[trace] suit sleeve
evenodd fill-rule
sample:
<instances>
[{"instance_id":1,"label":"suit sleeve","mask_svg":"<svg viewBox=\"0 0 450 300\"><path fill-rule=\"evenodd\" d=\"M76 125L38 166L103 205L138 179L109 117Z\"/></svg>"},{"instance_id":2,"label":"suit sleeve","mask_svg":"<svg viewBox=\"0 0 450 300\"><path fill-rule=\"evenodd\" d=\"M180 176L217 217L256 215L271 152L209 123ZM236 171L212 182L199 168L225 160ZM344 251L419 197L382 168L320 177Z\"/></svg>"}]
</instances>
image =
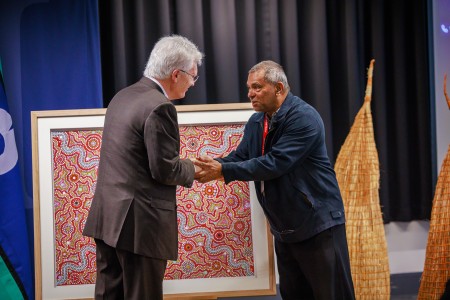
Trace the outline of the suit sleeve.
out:
<instances>
[{"instance_id":1,"label":"suit sleeve","mask_svg":"<svg viewBox=\"0 0 450 300\"><path fill-rule=\"evenodd\" d=\"M149 166L152 177L157 181L163 184L170 185L181 185L189 188L193 184L195 169L193 163L188 159L180 159L179 153L180 149L180 140L176 109L171 103L164 103L155 108L145 122L144 135L148 156Z\"/></svg>"}]
</instances>

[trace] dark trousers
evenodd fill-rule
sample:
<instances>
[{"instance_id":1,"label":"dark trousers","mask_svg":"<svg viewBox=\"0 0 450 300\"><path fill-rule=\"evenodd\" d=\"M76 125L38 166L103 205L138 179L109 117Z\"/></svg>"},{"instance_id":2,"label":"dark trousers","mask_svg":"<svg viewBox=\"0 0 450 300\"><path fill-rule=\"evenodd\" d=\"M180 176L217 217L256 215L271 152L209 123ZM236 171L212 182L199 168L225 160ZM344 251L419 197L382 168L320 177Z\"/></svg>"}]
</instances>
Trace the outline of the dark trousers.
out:
<instances>
[{"instance_id":1,"label":"dark trousers","mask_svg":"<svg viewBox=\"0 0 450 300\"><path fill-rule=\"evenodd\" d=\"M279 275L280 290L283 300L300 300L313 299L320 300L350 300L355 299L353 283L351 274L347 242L346 238L345 225L338 225L326 230L307 240L296 243L286 243L275 241L275 246Z\"/></svg>"},{"instance_id":2,"label":"dark trousers","mask_svg":"<svg viewBox=\"0 0 450 300\"><path fill-rule=\"evenodd\" d=\"M156 259L143 256L111 247L101 240L95 239L96 247L97 278L95 288L95 299L116 299L157 300L163 300L163 295L162 284L167 262L166 260Z\"/></svg>"}]
</instances>

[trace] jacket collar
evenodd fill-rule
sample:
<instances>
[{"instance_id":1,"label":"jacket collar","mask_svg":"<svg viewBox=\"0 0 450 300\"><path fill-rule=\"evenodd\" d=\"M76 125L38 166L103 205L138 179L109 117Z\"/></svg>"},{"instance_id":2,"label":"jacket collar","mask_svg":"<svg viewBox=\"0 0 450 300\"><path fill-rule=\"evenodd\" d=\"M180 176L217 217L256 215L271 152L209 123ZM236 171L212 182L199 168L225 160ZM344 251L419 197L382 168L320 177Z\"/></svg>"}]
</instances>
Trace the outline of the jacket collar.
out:
<instances>
[{"instance_id":1,"label":"jacket collar","mask_svg":"<svg viewBox=\"0 0 450 300\"><path fill-rule=\"evenodd\" d=\"M164 95L164 93L160 86L152 80L144 76L140 79L140 82L146 86L150 87L148 88L156 89Z\"/></svg>"},{"instance_id":2,"label":"jacket collar","mask_svg":"<svg viewBox=\"0 0 450 300\"><path fill-rule=\"evenodd\" d=\"M282 104L276 113L273 117L272 124L272 126L275 126L280 120L284 119L284 118L286 114L290 109L294 103L294 102L300 100L290 92L289 92ZM256 121L262 123L264 119L264 114L266 113L259 112Z\"/></svg>"}]
</instances>

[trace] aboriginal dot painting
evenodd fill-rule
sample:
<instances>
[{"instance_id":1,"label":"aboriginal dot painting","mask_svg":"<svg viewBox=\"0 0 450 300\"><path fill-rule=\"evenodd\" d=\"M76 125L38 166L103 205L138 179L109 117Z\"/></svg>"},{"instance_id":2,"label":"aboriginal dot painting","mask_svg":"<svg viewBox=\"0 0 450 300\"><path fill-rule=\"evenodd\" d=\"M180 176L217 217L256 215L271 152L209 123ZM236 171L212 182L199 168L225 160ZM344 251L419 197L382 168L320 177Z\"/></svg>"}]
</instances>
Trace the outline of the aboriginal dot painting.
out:
<instances>
[{"instance_id":1,"label":"aboriginal dot painting","mask_svg":"<svg viewBox=\"0 0 450 300\"><path fill-rule=\"evenodd\" d=\"M254 271L251 222L250 194L248 182L233 182L227 185L220 181L212 181L205 184L195 182L191 188L178 187L177 192L179 232L179 256L177 261L169 261L164 280L182 279L254 276ZM82 232L94 192L101 145L101 130L73 130L52 132L53 186L55 245L55 281L57 286L90 284L95 283L95 244L92 239L82 236ZM180 126L180 156L184 158L205 155L214 156L225 155L235 149L242 137L244 125L204 125L200 126Z\"/></svg>"},{"instance_id":2,"label":"aboriginal dot painting","mask_svg":"<svg viewBox=\"0 0 450 300\"><path fill-rule=\"evenodd\" d=\"M95 189L101 142L102 131L81 131L52 132L51 137L52 142L53 174L53 196L55 232L55 279L56 285L75 285L91 283L95 283L95 242L91 239L81 235Z\"/></svg>"},{"instance_id":3,"label":"aboriginal dot painting","mask_svg":"<svg viewBox=\"0 0 450 300\"><path fill-rule=\"evenodd\" d=\"M251 226L250 195L248 182L236 182L226 185L221 181L212 181L203 185L195 181L191 189L179 187L177 193L179 236L179 259L174 262L169 261L164 279L183 279L252 276L254 272ZM180 156L184 158L193 158L203 155L215 157L221 155L226 155L234 149L240 142L243 132L243 125L225 126L180 126Z\"/></svg>"}]
</instances>

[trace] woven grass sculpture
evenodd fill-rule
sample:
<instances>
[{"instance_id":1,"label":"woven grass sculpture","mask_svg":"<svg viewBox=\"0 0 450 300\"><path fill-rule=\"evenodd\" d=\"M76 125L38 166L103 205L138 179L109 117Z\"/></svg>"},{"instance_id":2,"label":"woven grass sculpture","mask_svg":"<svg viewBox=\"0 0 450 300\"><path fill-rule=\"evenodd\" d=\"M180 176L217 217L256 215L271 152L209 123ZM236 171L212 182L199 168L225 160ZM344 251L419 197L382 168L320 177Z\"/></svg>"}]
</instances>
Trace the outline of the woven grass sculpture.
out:
<instances>
[{"instance_id":1,"label":"woven grass sculpture","mask_svg":"<svg viewBox=\"0 0 450 300\"><path fill-rule=\"evenodd\" d=\"M432 209L426 252L425 264L420 284L418 299L440 299L445 289L446 282L450 279L450 146L441 167L436 187ZM450 110L450 99L447 93L446 86L446 81L447 77L445 74L444 81L444 94Z\"/></svg>"},{"instance_id":2,"label":"woven grass sculpture","mask_svg":"<svg viewBox=\"0 0 450 300\"><path fill-rule=\"evenodd\" d=\"M346 216L346 228L349 250L351 271L354 283L356 299L367 300L390 299L390 274L386 240L379 199L379 182L380 176L378 155L375 142L371 110L372 83L374 60L371 60L368 72L368 78L364 101L363 105L356 116L355 120L345 141L339 152L335 166L336 174L343 198Z\"/></svg>"}]
</instances>

